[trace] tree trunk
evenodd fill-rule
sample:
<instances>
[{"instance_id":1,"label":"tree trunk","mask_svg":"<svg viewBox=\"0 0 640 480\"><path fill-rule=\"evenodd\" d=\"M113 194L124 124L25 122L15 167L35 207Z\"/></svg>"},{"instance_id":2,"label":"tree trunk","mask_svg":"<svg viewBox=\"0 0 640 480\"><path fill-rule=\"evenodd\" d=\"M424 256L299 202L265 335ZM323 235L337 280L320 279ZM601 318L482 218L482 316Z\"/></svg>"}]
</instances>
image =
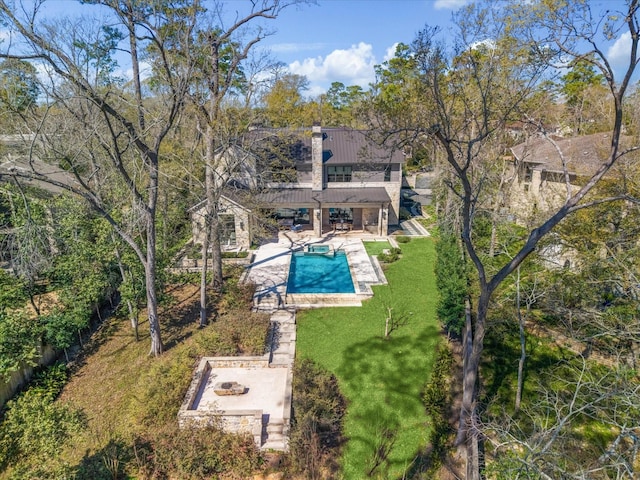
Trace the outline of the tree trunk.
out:
<instances>
[{"instance_id":1,"label":"tree trunk","mask_svg":"<svg viewBox=\"0 0 640 480\"><path fill-rule=\"evenodd\" d=\"M163 353L163 346L158 316L157 302L155 280L156 275L155 266L155 258L152 263L149 259L145 266L147 306L151 342L150 355L158 356Z\"/></svg>"},{"instance_id":2,"label":"tree trunk","mask_svg":"<svg viewBox=\"0 0 640 480\"><path fill-rule=\"evenodd\" d=\"M146 160L149 162L149 187L146 220L147 218L147 245L145 269L147 304L150 333L151 343L150 354L156 356L163 354L163 346L159 321L156 288L156 236L155 215L157 202L158 188L158 160L157 155L153 155Z\"/></svg>"},{"instance_id":3,"label":"tree trunk","mask_svg":"<svg viewBox=\"0 0 640 480\"><path fill-rule=\"evenodd\" d=\"M484 287L479 298L475 323L472 317L470 299L465 300L465 331L463 341L463 395L458 428L455 444L463 448L466 458L466 480L481 480L482 476L479 450L480 435L477 402L479 383L479 371L484 341L486 316L490 295Z\"/></svg>"},{"instance_id":4,"label":"tree trunk","mask_svg":"<svg viewBox=\"0 0 640 480\"><path fill-rule=\"evenodd\" d=\"M200 294L200 307L199 326L202 327L206 326L208 321L207 314L207 277L209 241L211 226L211 218L207 207L205 207L206 211L204 220L205 224L204 229L204 234L202 240L202 246L201 255L203 262L201 271Z\"/></svg>"},{"instance_id":5,"label":"tree trunk","mask_svg":"<svg viewBox=\"0 0 640 480\"><path fill-rule=\"evenodd\" d=\"M519 411L521 404L523 385L523 378L524 366L526 359L526 342L524 318L522 317L520 305L520 268L519 265L517 269L516 286L516 308L519 324L520 345L521 353L518 364L518 368L517 385L515 401L515 412Z\"/></svg>"},{"instance_id":6,"label":"tree trunk","mask_svg":"<svg viewBox=\"0 0 640 480\"><path fill-rule=\"evenodd\" d=\"M220 292L222 288L223 283L222 254L220 228L220 222L218 216L217 203L214 207L215 214L212 219L211 238L211 249L212 251L211 255L212 261L212 287L215 292Z\"/></svg>"},{"instance_id":7,"label":"tree trunk","mask_svg":"<svg viewBox=\"0 0 640 480\"><path fill-rule=\"evenodd\" d=\"M207 273L210 245L212 234L214 219L217 214L215 195L215 172L213 163L215 158L215 142L213 128L207 123L205 130L205 142L206 146L205 159L205 226L202 244L202 258L203 264L201 273L200 296L200 327L205 326L208 321L207 304L208 300L207 287Z\"/></svg>"}]
</instances>

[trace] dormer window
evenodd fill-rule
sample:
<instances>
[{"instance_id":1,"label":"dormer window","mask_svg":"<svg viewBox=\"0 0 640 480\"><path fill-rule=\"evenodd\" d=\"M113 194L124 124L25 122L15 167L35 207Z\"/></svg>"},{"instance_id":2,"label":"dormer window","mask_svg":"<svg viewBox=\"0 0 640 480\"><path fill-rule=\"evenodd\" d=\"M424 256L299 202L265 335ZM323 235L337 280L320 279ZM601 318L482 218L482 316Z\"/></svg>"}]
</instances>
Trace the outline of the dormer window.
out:
<instances>
[{"instance_id":1,"label":"dormer window","mask_svg":"<svg viewBox=\"0 0 640 480\"><path fill-rule=\"evenodd\" d=\"M327 166L327 182L351 182L352 174L352 166Z\"/></svg>"}]
</instances>

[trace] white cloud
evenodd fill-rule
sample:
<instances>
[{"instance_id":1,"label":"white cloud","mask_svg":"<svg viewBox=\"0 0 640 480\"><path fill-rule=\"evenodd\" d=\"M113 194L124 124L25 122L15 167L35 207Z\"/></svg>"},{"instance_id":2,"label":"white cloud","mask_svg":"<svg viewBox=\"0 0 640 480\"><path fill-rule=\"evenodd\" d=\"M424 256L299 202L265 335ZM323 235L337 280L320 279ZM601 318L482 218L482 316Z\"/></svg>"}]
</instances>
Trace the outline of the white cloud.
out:
<instances>
[{"instance_id":1,"label":"white cloud","mask_svg":"<svg viewBox=\"0 0 640 480\"><path fill-rule=\"evenodd\" d=\"M610 46L607 53L607 57L611 65L615 67L625 67L629 63L631 48L631 36L630 32L625 32L616 40L614 44Z\"/></svg>"},{"instance_id":2,"label":"white cloud","mask_svg":"<svg viewBox=\"0 0 640 480\"><path fill-rule=\"evenodd\" d=\"M385 55L383 59L383 61L387 61L395 57L396 49L399 43L397 42L396 42L386 50Z\"/></svg>"},{"instance_id":3,"label":"white cloud","mask_svg":"<svg viewBox=\"0 0 640 480\"><path fill-rule=\"evenodd\" d=\"M446 9L455 10L462 7L468 3L468 0L436 0L434 4L434 8L438 10L442 10Z\"/></svg>"},{"instance_id":4,"label":"white cloud","mask_svg":"<svg viewBox=\"0 0 640 480\"><path fill-rule=\"evenodd\" d=\"M490 50L494 50L496 48L496 44L495 40L491 39L484 39L486 40L477 41L471 44L470 47L471 50L474 50L480 47L485 47Z\"/></svg>"},{"instance_id":5,"label":"white cloud","mask_svg":"<svg viewBox=\"0 0 640 480\"><path fill-rule=\"evenodd\" d=\"M302 61L295 61L289 65L289 72L306 76L312 85L339 81L347 85L359 85L364 88L374 80L374 67L377 63L370 44L361 42L357 45L353 45L348 49L338 49L331 52L325 57L320 56L306 59Z\"/></svg>"}]
</instances>

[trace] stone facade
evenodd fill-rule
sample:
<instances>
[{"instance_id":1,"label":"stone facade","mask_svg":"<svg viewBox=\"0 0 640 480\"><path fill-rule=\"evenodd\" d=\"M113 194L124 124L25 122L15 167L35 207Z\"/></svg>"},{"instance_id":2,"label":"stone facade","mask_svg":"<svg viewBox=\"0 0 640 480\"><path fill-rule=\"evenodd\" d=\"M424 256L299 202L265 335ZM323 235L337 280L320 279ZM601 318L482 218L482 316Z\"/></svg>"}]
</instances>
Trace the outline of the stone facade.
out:
<instances>
[{"instance_id":1,"label":"stone facade","mask_svg":"<svg viewBox=\"0 0 640 480\"><path fill-rule=\"evenodd\" d=\"M252 231L252 223L253 219L249 210L238 203L225 196L221 196L218 209L219 219L223 224L223 230L222 247L223 251L246 250L250 249L253 240ZM205 226L205 206L203 201L191 209L192 240L196 244L202 244Z\"/></svg>"}]
</instances>

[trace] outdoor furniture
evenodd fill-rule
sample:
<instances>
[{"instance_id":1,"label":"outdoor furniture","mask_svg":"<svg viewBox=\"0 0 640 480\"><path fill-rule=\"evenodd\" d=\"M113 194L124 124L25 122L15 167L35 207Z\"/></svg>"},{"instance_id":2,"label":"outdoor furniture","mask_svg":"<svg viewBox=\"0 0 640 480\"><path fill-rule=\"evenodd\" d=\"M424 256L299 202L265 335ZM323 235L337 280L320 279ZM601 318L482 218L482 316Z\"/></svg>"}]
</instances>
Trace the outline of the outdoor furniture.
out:
<instances>
[{"instance_id":1,"label":"outdoor furniture","mask_svg":"<svg viewBox=\"0 0 640 480\"><path fill-rule=\"evenodd\" d=\"M283 218L278 220L278 224L281 229L291 228L294 224L294 220L291 218Z\"/></svg>"}]
</instances>

